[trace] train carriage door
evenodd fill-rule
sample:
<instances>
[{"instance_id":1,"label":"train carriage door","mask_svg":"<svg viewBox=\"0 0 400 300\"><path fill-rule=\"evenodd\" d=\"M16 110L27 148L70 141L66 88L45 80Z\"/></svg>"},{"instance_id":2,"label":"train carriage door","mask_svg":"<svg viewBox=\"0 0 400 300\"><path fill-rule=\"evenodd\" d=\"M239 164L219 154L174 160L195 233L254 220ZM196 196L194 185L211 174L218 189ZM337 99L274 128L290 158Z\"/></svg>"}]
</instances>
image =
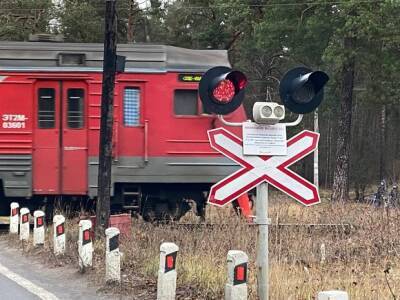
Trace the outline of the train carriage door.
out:
<instances>
[{"instance_id":1,"label":"train carriage door","mask_svg":"<svg viewBox=\"0 0 400 300\"><path fill-rule=\"evenodd\" d=\"M87 169L88 165L87 158L87 120L86 116L87 108L87 91L85 82L73 81L64 81L62 84L62 133L61 156L62 165L61 184L62 194L79 195L86 195L88 186L87 177Z\"/></svg>"},{"instance_id":2,"label":"train carriage door","mask_svg":"<svg viewBox=\"0 0 400 300\"><path fill-rule=\"evenodd\" d=\"M87 94L85 82L75 81L52 81L38 81L36 85L35 113L36 117L34 129L33 176L33 193L38 194L46 194L83 195L87 194L87 143L86 100Z\"/></svg>"},{"instance_id":3,"label":"train carriage door","mask_svg":"<svg viewBox=\"0 0 400 300\"><path fill-rule=\"evenodd\" d=\"M60 190L60 139L60 87L60 83L56 81L40 81L36 84L35 95L35 108L34 135L33 168L33 192L36 194L59 194Z\"/></svg>"},{"instance_id":4,"label":"train carriage door","mask_svg":"<svg viewBox=\"0 0 400 300\"><path fill-rule=\"evenodd\" d=\"M121 100L122 100L120 112L121 120L120 132L115 140L118 144L118 150L117 157L121 166L125 166L119 172L127 172L126 175L130 175L132 171L130 168L144 168L148 155L148 123L144 115L144 84L139 82L120 82L117 90Z\"/></svg>"}]
</instances>

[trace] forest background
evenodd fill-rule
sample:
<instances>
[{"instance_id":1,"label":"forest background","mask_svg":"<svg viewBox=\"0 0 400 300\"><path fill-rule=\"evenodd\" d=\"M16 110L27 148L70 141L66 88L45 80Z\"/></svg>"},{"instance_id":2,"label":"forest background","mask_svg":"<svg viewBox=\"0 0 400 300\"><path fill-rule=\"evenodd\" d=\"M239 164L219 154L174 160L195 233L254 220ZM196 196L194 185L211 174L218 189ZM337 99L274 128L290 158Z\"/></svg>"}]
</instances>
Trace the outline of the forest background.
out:
<instances>
[{"instance_id":1,"label":"forest background","mask_svg":"<svg viewBox=\"0 0 400 300\"><path fill-rule=\"evenodd\" d=\"M197 49L227 49L232 65L246 73L250 81L245 102L246 112L250 115L252 104L257 101L279 101L278 89L280 77L290 68L301 65L326 71L331 78L325 90L325 100L318 110L319 128L321 135L319 147L319 181L321 186L332 189L332 200L349 201L349 191L355 191L355 198L361 200L367 188L383 179L389 184L400 183L400 100L400 0L339 0L335 1L303 0L178 0L172 1L146 0L117 0L118 15L118 43L158 43ZM0 40L28 41L30 34L41 33L63 34L66 42L103 42L105 0L0 0ZM310 157L297 165L297 171L311 180L313 176L313 161ZM314 129L314 114L308 114L303 123L293 130Z\"/></svg>"}]
</instances>

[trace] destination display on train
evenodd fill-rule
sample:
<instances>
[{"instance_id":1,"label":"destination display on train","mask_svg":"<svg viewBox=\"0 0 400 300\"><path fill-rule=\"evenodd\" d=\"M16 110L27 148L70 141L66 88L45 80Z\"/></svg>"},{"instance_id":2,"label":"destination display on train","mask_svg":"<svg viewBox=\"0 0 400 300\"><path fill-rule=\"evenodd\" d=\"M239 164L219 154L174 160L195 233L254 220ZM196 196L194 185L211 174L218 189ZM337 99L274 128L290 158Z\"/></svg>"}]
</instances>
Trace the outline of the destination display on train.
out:
<instances>
[{"instance_id":1,"label":"destination display on train","mask_svg":"<svg viewBox=\"0 0 400 300\"><path fill-rule=\"evenodd\" d=\"M202 78L202 74L178 74L178 81L185 82L200 82L201 78Z\"/></svg>"}]
</instances>

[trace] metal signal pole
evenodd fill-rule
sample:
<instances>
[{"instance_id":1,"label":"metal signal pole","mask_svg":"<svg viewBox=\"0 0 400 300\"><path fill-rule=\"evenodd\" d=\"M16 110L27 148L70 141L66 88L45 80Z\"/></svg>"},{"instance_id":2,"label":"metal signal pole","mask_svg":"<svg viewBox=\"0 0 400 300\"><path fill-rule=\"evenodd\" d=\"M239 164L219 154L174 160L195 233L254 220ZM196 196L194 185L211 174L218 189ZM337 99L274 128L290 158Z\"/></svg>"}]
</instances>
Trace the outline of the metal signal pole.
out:
<instances>
[{"instance_id":1,"label":"metal signal pole","mask_svg":"<svg viewBox=\"0 0 400 300\"><path fill-rule=\"evenodd\" d=\"M317 188L319 187L319 174L318 170L319 164L319 156L318 147L317 147L314 152L314 168L313 166L314 172L314 185L318 187ZM316 109L314 113L314 132L319 132L318 113L318 109Z\"/></svg>"},{"instance_id":2,"label":"metal signal pole","mask_svg":"<svg viewBox=\"0 0 400 300\"><path fill-rule=\"evenodd\" d=\"M105 229L108 227L110 215L111 174L112 162L112 146L113 116L114 89L116 66L116 0L106 0L105 19L104 55L103 66L102 96L101 101L101 120L100 129L99 152L98 185L98 197L96 207L96 231L97 235L104 236Z\"/></svg>"},{"instance_id":3,"label":"metal signal pole","mask_svg":"<svg viewBox=\"0 0 400 300\"><path fill-rule=\"evenodd\" d=\"M257 186L256 207L256 222L258 226L257 254L257 259L256 263L257 269L257 293L260 300L269 300L269 281L268 277L269 273L269 262L268 239L268 227L270 220L268 217L268 183L264 182Z\"/></svg>"}]
</instances>

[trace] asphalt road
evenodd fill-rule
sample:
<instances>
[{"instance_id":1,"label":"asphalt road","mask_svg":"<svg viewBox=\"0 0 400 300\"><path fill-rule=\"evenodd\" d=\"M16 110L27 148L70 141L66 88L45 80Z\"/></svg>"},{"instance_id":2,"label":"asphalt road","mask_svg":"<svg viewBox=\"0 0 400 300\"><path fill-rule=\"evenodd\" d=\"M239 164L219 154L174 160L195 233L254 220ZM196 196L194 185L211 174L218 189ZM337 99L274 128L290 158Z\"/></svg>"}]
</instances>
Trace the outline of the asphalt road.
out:
<instances>
[{"instance_id":1,"label":"asphalt road","mask_svg":"<svg viewBox=\"0 0 400 300\"><path fill-rule=\"evenodd\" d=\"M101 295L96 292L97 288L88 282L86 276L79 274L74 266L70 266L54 268L50 268L39 262L35 261L28 257L23 255L19 249L10 248L4 238L0 234L0 300L36 300L40 299L49 300L72 300L117 299L121 297L109 295Z\"/></svg>"},{"instance_id":2,"label":"asphalt road","mask_svg":"<svg viewBox=\"0 0 400 300\"><path fill-rule=\"evenodd\" d=\"M8 278L1 275L0 276L0 299L3 300L13 299L18 300L39 300L40 298L29 292L25 289L23 288L13 281L8 279Z\"/></svg>"}]
</instances>

